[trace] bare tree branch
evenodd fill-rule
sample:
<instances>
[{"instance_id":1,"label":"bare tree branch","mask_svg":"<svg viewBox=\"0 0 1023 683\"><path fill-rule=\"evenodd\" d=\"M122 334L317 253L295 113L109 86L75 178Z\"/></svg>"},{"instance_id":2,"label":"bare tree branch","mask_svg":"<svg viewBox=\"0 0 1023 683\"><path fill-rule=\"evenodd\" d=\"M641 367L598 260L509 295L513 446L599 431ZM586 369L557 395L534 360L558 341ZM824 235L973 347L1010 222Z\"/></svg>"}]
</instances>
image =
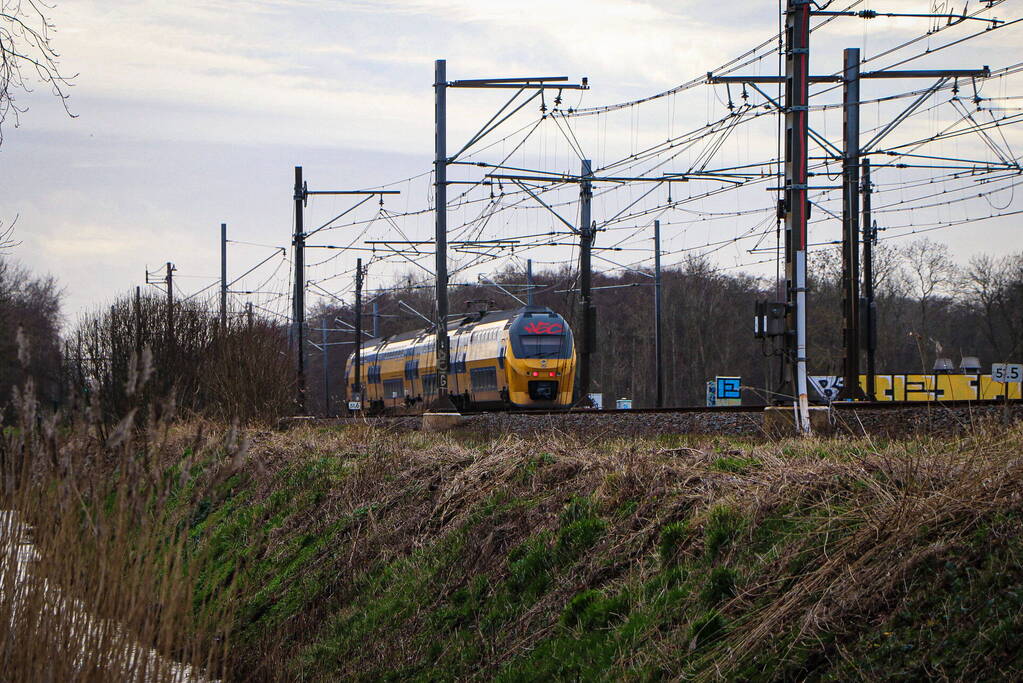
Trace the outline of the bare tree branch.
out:
<instances>
[{"instance_id":1,"label":"bare tree branch","mask_svg":"<svg viewBox=\"0 0 1023 683\"><path fill-rule=\"evenodd\" d=\"M69 116L74 117L69 107L69 89L75 76L66 76L60 69L60 55L53 46L52 39L55 27L45 13L53 8L43 0L0 0L0 144L3 140L3 126L10 116L16 128L19 124L21 115L27 111L27 106L20 106L16 100L16 94L33 92L33 84L43 84L58 98Z\"/></svg>"},{"instance_id":2,"label":"bare tree branch","mask_svg":"<svg viewBox=\"0 0 1023 683\"><path fill-rule=\"evenodd\" d=\"M16 215L14 219L6 229L1 221L0 224L0 256L7 255L11 249L21 244L13 238L14 230L18 218Z\"/></svg>"}]
</instances>

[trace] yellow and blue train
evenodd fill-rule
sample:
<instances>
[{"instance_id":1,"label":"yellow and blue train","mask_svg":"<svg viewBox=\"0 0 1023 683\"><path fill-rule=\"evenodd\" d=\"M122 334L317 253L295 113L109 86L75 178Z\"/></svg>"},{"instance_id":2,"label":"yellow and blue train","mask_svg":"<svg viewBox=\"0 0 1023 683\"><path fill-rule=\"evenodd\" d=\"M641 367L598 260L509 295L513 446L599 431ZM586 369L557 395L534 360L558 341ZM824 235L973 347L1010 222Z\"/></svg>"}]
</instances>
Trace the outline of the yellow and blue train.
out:
<instances>
[{"instance_id":1,"label":"yellow and blue train","mask_svg":"<svg viewBox=\"0 0 1023 683\"><path fill-rule=\"evenodd\" d=\"M448 334L450 343L449 396L458 409L466 411L517 408L567 408L572 404L576 358L572 332L564 318L549 308L527 306L516 310L480 312L448 323ZM427 328L367 341L361 351L362 408L367 412L399 414L424 412L437 396L436 339L434 328ZM349 396L354 395L354 352L347 361L345 379Z\"/></svg>"}]
</instances>

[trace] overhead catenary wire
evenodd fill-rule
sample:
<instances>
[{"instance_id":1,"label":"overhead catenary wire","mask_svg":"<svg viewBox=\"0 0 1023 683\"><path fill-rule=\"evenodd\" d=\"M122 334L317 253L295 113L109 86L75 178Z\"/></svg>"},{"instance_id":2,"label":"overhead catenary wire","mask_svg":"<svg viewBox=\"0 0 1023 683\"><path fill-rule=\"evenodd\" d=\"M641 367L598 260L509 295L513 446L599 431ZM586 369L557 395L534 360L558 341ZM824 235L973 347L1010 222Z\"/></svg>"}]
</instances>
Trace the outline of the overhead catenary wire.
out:
<instances>
[{"instance_id":1,"label":"overhead catenary wire","mask_svg":"<svg viewBox=\"0 0 1023 683\"><path fill-rule=\"evenodd\" d=\"M653 174L662 169L676 171L708 170L735 171L742 179L736 187L677 189L667 191L668 202L657 189L638 199L630 184L605 183L594 192L594 201L605 201L608 208L598 220L601 232L614 233L611 248L629 249L647 219L661 217L666 241L684 238L696 226L720 225L714 232L727 231L718 239L701 241L704 250L756 239L757 247L773 232L777 234L770 197L751 194L764 189L780 170L780 150L746 169L732 169L720 160L727 144L740 129L748 130L779 113L751 90L749 102L702 125L650 145L641 142L634 123L635 144L628 154L602 159L594 173ZM529 204L529 194L512 186L498 187L487 182L483 173L472 175L471 168L511 168L510 161L529 147L544 164L579 157L591 144L577 129L585 116L598 113L596 130L607 129L613 108L572 109L564 107L541 113L500 138L481 139L452 165L467 169L463 189L449 197L447 208L462 219L452 222L449 232L454 239L478 240L497 234L515 236L524 232L534 234L543 214ZM928 188L924 197L907 197L894 205L878 205L874 211L898 216L898 209L923 211L986 198L1015 186L1015 180L1002 180L991 185L988 192L967 189L997 177L989 167L972 174L933 164L931 169L917 168L921 175L894 182L883 176L877 180L877 193L925 188L941 181L959 184L940 193ZM880 152L909 159L919 145L942 144L983 134L996 141L1004 163L1015 159L1004 129L1020 122L1012 112L987 112L992 121L977 120L908 141L902 138ZM363 236L386 225L383 238L393 234L405 239L421 234L420 220L436 209L429 205L417 207L409 191L403 211L384 210L331 225L331 229L351 229ZM500 249L490 245L452 250L458 272L563 245L552 232L523 240L513 248ZM346 252L359 249L359 239L346 238L335 254L308 266L314 273L308 280L323 285L348 276L352 271L344 265L331 270L329 265L343 262ZM777 54L779 34L726 63L715 73L731 73ZM428 276L430 271L416 262L432 257L432 250L413 246L409 251L380 247L375 262L404 263ZM577 200L570 185L552 180L532 188L539 196L548 197L553 208L574 207ZM865 62L893 55L893 60L910 60L925 56L899 54L923 40L920 35L900 46L869 57ZM865 102L883 104L923 94L921 90L881 95ZM429 171L376 187L410 186L430 179ZM675 89L620 105L632 107L667 96L678 97L682 90ZM1007 79L1018 73L1019 64L992 70L992 78ZM921 107L921 116L955 105L948 99ZM810 110L824 113L834 111L842 105L814 100ZM821 178L839 171L824 161L815 167ZM836 200L836 193L824 193L816 199L824 206ZM736 197L731 212L721 209L723 197ZM684 250L667 253L694 253L702 248L691 242ZM947 93L956 84L947 82L938 92ZM825 94L826 88L815 89L815 99ZM690 86L703 85L706 79L701 77ZM754 228L742 217L754 217ZM815 225L834 220L818 218Z\"/></svg>"}]
</instances>

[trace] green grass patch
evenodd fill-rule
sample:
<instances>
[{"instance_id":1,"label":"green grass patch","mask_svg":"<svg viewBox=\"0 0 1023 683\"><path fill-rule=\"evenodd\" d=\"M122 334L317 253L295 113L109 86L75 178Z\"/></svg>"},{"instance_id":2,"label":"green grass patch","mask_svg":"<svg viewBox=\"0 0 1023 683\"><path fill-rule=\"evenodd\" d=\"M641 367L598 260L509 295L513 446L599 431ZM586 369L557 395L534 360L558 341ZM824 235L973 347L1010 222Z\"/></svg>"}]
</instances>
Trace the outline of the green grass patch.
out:
<instances>
[{"instance_id":1,"label":"green grass patch","mask_svg":"<svg viewBox=\"0 0 1023 683\"><path fill-rule=\"evenodd\" d=\"M723 472L739 474L746 474L757 468L761 463L758 459L746 457L724 456L715 459L712 463L711 467L716 470Z\"/></svg>"},{"instance_id":2,"label":"green grass patch","mask_svg":"<svg viewBox=\"0 0 1023 683\"><path fill-rule=\"evenodd\" d=\"M718 504L712 507L709 511L704 529L704 536L705 550L709 559L714 560L732 541L736 539L743 529L746 521L742 514L729 505Z\"/></svg>"}]
</instances>

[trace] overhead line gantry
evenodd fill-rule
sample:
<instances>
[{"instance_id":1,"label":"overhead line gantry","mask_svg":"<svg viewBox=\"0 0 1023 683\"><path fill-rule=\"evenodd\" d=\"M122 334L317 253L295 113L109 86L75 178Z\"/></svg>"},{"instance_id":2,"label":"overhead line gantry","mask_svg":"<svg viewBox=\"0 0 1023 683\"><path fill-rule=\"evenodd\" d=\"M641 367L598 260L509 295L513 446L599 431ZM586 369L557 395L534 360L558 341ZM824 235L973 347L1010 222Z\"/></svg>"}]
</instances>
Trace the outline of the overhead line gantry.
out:
<instances>
[{"instance_id":1,"label":"overhead line gantry","mask_svg":"<svg viewBox=\"0 0 1023 683\"><path fill-rule=\"evenodd\" d=\"M292 337L297 347L297 411L304 414L306 408L305 347L304 331L305 323L305 292L306 288L304 254L307 239L319 232L330 227L332 223L362 205L374 196L396 195L401 193L397 190L326 190L310 191L303 177L302 166L295 166L294 202L295 206L295 224L293 237L294 257L294 288L292 322ZM332 195L365 196L362 200L310 232L305 232L303 209L307 205L309 196Z\"/></svg>"},{"instance_id":2,"label":"overhead line gantry","mask_svg":"<svg viewBox=\"0 0 1023 683\"><path fill-rule=\"evenodd\" d=\"M437 305L436 318L436 339L437 399L431 409L440 412L454 412L454 407L448 395L448 376L450 364L450 351L447 330L448 305L447 222L447 186L452 183L447 180L447 167L458 160L460 156L528 104L548 90L557 90L559 94L554 103L560 103L560 91L567 90L585 90L589 87L586 77L578 84L568 82L567 76L508 77L484 78L447 81L446 60L438 59L435 63L434 91L435 95L435 268ZM514 89L515 93L454 155L449 156L447 150L447 92L448 88L465 89ZM532 94L516 104L517 98L527 92Z\"/></svg>"},{"instance_id":3,"label":"overhead line gantry","mask_svg":"<svg viewBox=\"0 0 1023 683\"><path fill-rule=\"evenodd\" d=\"M840 74L811 76L809 70L811 19L812 15L876 17L876 12L831 12L812 8L813 0L787 0L785 15L785 74L774 76L716 76L708 72L707 83L779 83L785 86L784 101L780 105L761 90L756 89L785 113L783 198L778 209L785 222L786 316L780 383L774 395L793 399L796 411L795 422L800 433L810 433L807 366L806 311L806 261L809 196L808 152L811 136L828 151L837 147L811 130L808 122L810 83L835 82L843 84L844 145L837 157L843 160L843 301L845 361L844 370L845 396L856 397L859 385L859 292L858 259L860 142L859 137L859 80L868 79L938 78L938 84L928 89L888 126L881 130L867 146L874 145L917 108L938 87L950 78L982 78L990 75L990 69L918 70L887 70L859 73L859 49L846 49L844 69ZM957 14L956 19L979 19ZM978 18L998 26L997 20ZM949 17L931 14L914 16Z\"/></svg>"}]
</instances>

